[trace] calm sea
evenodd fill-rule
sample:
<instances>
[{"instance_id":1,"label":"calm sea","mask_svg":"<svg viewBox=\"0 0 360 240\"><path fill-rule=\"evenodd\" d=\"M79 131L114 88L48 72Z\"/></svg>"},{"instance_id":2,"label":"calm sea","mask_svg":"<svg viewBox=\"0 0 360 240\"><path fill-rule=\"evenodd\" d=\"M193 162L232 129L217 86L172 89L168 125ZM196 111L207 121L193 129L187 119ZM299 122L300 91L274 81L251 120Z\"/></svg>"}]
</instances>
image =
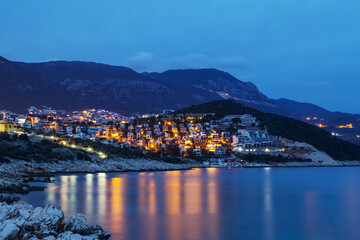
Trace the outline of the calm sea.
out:
<instances>
[{"instance_id":1,"label":"calm sea","mask_svg":"<svg viewBox=\"0 0 360 240\"><path fill-rule=\"evenodd\" d=\"M198 169L186 171L153 172L141 173L111 173L56 175L56 183L49 183L46 192L33 192L22 198L36 206L42 206L50 201L59 204L67 216L81 212L91 224L98 224L112 233L111 239L152 240L230 239L303 240L360 239L360 167L343 167L341 168L271 168L225 169Z\"/></svg>"}]
</instances>

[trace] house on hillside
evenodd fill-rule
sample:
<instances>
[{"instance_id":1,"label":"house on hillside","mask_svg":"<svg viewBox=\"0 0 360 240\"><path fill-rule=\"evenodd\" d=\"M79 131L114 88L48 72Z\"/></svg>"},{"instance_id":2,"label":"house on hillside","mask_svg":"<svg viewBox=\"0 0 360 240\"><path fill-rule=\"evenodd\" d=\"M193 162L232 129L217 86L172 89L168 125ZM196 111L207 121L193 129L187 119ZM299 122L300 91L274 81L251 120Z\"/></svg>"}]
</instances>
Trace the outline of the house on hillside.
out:
<instances>
[{"instance_id":1,"label":"house on hillside","mask_svg":"<svg viewBox=\"0 0 360 240\"><path fill-rule=\"evenodd\" d=\"M16 128L19 126L15 123L11 122L7 120L1 120L0 123L0 132L14 133Z\"/></svg>"}]
</instances>

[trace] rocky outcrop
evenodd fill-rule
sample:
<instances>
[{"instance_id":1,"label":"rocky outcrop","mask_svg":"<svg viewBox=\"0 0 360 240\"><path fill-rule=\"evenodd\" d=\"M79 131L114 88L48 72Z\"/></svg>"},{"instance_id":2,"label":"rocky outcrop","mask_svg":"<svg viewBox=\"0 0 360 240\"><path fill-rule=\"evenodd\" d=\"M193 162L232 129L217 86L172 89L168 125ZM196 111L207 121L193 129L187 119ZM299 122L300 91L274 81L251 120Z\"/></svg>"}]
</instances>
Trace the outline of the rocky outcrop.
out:
<instances>
[{"instance_id":1,"label":"rocky outcrop","mask_svg":"<svg viewBox=\"0 0 360 240\"><path fill-rule=\"evenodd\" d=\"M12 203L16 202L20 200L20 197L18 197L4 196L0 195L0 202Z\"/></svg>"},{"instance_id":2,"label":"rocky outcrop","mask_svg":"<svg viewBox=\"0 0 360 240\"><path fill-rule=\"evenodd\" d=\"M38 239L55 240L67 240L71 239L82 240L107 240L111 235L110 233L105 231L99 226L88 226L85 218L81 215L74 215L64 219L64 214L59 207L52 203L47 204L44 208L39 207L35 208L31 205L24 202L18 202L12 205L9 205L5 203L0 203L0 239L9 240L15 239L34 240Z\"/></svg>"},{"instance_id":3,"label":"rocky outcrop","mask_svg":"<svg viewBox=\"0 0 360 240\"><path fill-rule=\"evenodd\" d=\"M14 193L25 194L31 191L43 190L44 188L45 187L33 186L32 186L26 183L22 177L18 174L16 174L17 170L15 169L6 169L2 167L6 164L0 164L0 193Z\"/></svg>"},{"instance_id":4,"label":"rocky outcrop","mask_svg":"<svg viewBox=\"0 0 360 240\"><path fill-rule=\"evenodd\" d=\"M65 232L70 233L78 234L84 236L94 236L94 235L99 237L99 239L107 239L108 233L109 232L104 232L102 228L99 226L88 226L85 217L80 214L76 215L73 215L66 219L62 222Z\"/></svg>"}]
</instances>

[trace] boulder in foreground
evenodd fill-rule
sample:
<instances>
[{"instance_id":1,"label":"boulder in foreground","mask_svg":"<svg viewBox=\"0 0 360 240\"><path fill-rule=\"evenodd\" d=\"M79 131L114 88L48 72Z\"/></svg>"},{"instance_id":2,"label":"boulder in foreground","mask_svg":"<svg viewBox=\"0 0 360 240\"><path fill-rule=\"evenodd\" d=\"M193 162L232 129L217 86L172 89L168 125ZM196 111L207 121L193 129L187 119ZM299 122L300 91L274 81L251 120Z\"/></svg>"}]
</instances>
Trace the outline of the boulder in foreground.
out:
<instances>
[{"instance_id":1,"label":"boulder in foreground","mask_svg":"<svg viewBox=\"0 0 360 240\"><path fill-rule=\"evenodd\" d=\"M85 218L81 214L70 216L69 218L65 218L63 213L58 206L50 202L43 208L40 207L36 208L29 204L21 201L11 205L4 203L0 203L0 239L8 240L17 239L30 239L34 240L38 239L55 240L75 239L84 240L107 240L111 235L110 233L105 231L99 226L88 226Z\"/></svg>"}]
</instances>

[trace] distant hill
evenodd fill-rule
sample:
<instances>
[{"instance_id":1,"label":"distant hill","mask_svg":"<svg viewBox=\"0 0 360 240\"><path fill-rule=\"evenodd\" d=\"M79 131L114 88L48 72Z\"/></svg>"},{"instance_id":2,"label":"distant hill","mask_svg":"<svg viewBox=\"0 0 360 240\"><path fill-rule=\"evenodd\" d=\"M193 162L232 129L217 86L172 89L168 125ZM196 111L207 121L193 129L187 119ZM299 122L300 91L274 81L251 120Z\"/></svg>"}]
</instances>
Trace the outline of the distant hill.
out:
<instances>
[{"instance_id":1,"label":"distant hill","mask_svg":"<svg viewBox=\"0 0 360 240\"><path fill-rule=\"evenodd\" d=\"M213 69L189 70L176 70L159 73L140 74L129 68L91 62L69 61L55 61L40 63L27 63L10 61L4 58L0 58L0 109L3 108L15 111L24 111L30 106L44 105L67 110L76 110L86 108L104 108L126 114L133 113L158 112L167 108L177 109L194 104L227 98L233 98L252 104L269 106L277 108L266 96L259 92L255 85L249 82L243 82L225 72Z\"/></svg>"},{"instance_id":2,"label":"distant hill","mask_svg":"<svg viewBox=\"0 0 360 240\"><path fill-rule=\"evenodd\" d=\"M312 120L307 122L314 124L321 124L327 126L325 130L330 132L334 132L338 134L340 138L360 145L360 138L356 136L360 135L360 114L353 114L338 112L332 112L320 107L313 104L307 103L302 103L287 99L281 99L277 100L272 100L274 104L278 105L282 109L287 113L280 113L283 115L291 117L296 119L303 120L309 116ZM351 124L352 124L353 128L351 129L341 129L337 126ZM316 116L316 120L312 119Z\"/></svg>"},{"instance_id":3,"label":"distant hill","mask_svg":"<svg viewBox=\"0 0 360 240\"><path fill-rule=\"evenodd\" d=\"M321 151L325 152L330 156L337 160L360 160L360 146L356 145L333 136L328 132L313 125L291 118L279 115L263 112L246 106L233 100L224 100L218 101L196 105L179 110L178 112L184 113L188 112L197 113L215 113L217 117L222 117L226 115L237 114L246 114L248 113L254 115L260 122L266 126L270 134L275 136L279 136L296 141L309 143Z\"/></svg>"},{"instance_id":4,"label":"distant hill","mask_svg":"<svg viewBox=\"0 0 360 240\"><path fill-rule=\"evenodd\" d=\"M322 118L327 120L341 118L360 118L360 114L353 114L338 112L332 112L325 109L316 105L309 103L304 103L291 100L283 98L277 100L273 99L272 100L273 103L278 106L285 111L286 111L288 116L293 117L298 119L302 119L308 117L315 117Z\"/></svg>"},{"instance_id":5,"label":"distant hill","mask_svg":"<svg viewBox=\"0 0 360 240\"><path fill-rule=\"evenodd\" d=\"M171 89L165 84L159 80L144 76L128 68L88 62L73 62L57 61L42 63L30 63L12 62L0 58L0 84L3 86L0 89L0 108L5 108L16 111L23 111L31 105L39 106L44 105L67 110L73 110L87 108L105 108L123 113L136 112L150 112L159 111L165 108L177 108L189 105L198 102L189 98L183 98L180 92L176 89ZM208 96L207 93L203 93L203 97L207 99L215 99Z\"/></svg>"}]
</instances>

